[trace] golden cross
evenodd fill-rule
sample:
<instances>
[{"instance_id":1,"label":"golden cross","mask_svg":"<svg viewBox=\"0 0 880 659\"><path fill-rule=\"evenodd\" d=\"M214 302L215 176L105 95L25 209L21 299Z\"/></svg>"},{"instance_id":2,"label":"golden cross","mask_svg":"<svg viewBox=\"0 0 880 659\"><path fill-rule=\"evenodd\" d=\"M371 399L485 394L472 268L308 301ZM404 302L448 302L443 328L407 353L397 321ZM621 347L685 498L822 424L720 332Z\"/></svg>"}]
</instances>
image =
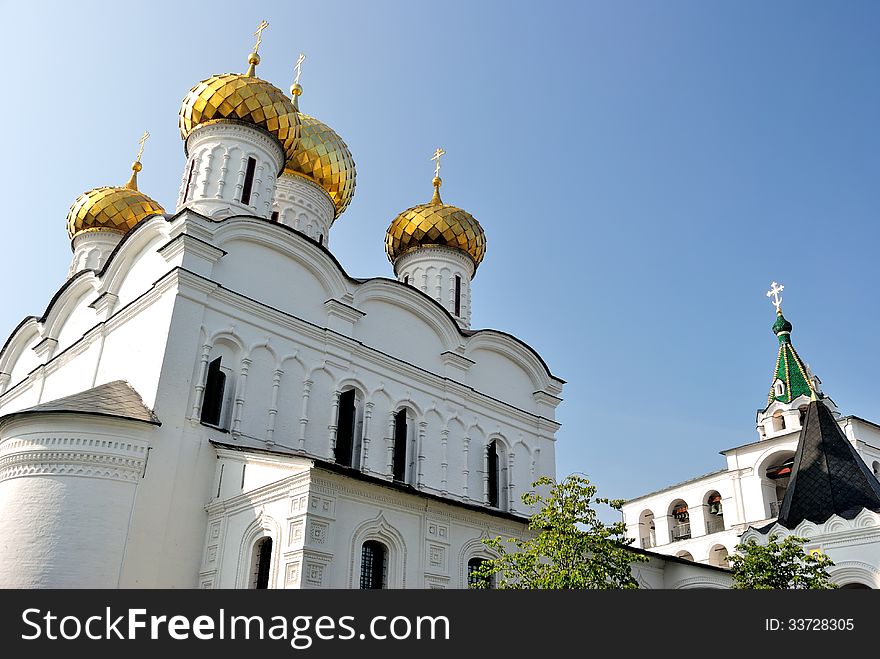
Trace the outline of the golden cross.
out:
<instances>
[{"instance_id":1,"label":"golden cross","mask_svg":"<svg viewBox=\"0 0 880 659\"><path fill-rule=\"evenodd\" d=\"M776 308L777 312L780 312L781 302L782 304L782 298L780 294L784 289L784 285L778 284L775 281L771 283L771 288L766 294L767 298L772 297L771 302Z\"/></svg>"},{"instance_id":2,"label":"golden cross","mask_svg":"<svg viewBox=\"0 0 880 659\"><path fill-rule=\"evenodd\" d=\"M435 177L439 177L441 165L441 157L446 154L445 150L439 147L438 147L434 153L431 159L432 160L436 161L435 173Z\"/></svg>"},{"instance_id":3,"label":"golden cross","mask_svg":"<svg viewBox=\"0 0 880 659\"><path fill-rule=\"evenodd\" d=\"M304 53L300 53L296 62L295 67L296 75L295 73L294 85L299 84L299 80L301 75L301 71L302 65L305 59Z\"/></svg>"},{"instance_id":4,"label":"golden cross","mask_svg":"<svg viewBox=\"0 0 880 659\"><path fill-rule=\"evenodd\" d=\"M257 38L257 40L253 50L254 53L257 53L261 42L262 33L269 25L268 21L262 20L254 34Z\"/></svg>"},{"instance_id":5,"label":"golden cross","mask_svg":"<svg viewBox=\"0 0 880 659\"><path fill-rule=\"evenodd\" d=\"M139 162L141 157L144 150L145 141L150 137L150 133L146 130L139 140L140 147L136 157L136 161Z\"/></svg>"}]
</instances>

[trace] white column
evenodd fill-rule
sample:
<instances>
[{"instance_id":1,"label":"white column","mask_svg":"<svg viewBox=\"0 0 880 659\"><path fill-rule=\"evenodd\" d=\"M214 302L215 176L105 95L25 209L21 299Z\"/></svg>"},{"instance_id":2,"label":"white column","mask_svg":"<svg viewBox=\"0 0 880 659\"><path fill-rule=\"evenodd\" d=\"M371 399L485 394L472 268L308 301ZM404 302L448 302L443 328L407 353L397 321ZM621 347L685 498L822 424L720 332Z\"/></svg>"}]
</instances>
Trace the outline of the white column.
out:
<instances>
[{"instance_id":1,"label":"white column","mask_svg":"<svg viewBox=\"0 0 880 659\"><path fill-rule=\"evenodd\" d=\"M207 343L203 345L200 362L199 372L195 388L195 398L192 410L192 420L196 422L200 419L201 409L206 378L207 367L211 346Z\"/></svg>"},{"instance_id":2,"label":"white column","mask_svg":"<svg viewBox=\"0 0 880 659\"><path fill-rule=\"evenodd\" d=\"M373 402L365 402L364 409L364 416L362 442L362 448L361 469L366 472L371 471L367 468L370 439L370 423L372 415L372 411L374 404Z\"/></svg>"},{"instance_id":3,"label":"white column","mask_svg":"<svg viewBox=\"0 0 880 659\"><path fill-rule=\"evenodd\" d=\"M419 422L419 427L417 447L417 480L416 485L421 487L423 480L423 466L425 458L424 451L424 444L427 425L426 421Z\"/></svg>"},{"instance_id":4,"label":"white column","mask_svg":"<svg viewBox=\"0 0 880 659\"><path fill-rule=\"evenodd\" d=\"M241 434L241 417L246 394L246 387L247 377L251 360L244 357L241 361L241 370L236 389L233 413L232 434L236 437Z\"/></svg>"},{"instance_id":5,"label":"white column","mask_svg":"<svg viewBox=\"0 0 880 659\"><path fill-rule=\"evenodd\" d=\"M463 449L464 465L462 474L463 478L462 492L465 498L468 498L469 465L469 447L471 439L469 436L465 436L463 440Z\"/></svg>"},{"instance_id":6,"label":"white column","mask_svg":"<svg viewBox=\"0 0 880 659\"><path fill-rule=\"evenodd\" d=\"M278 396L281 378L284 372L280 369L276 369L273 374L273 383L272 396L269 411L269 415L267 431L267 437L266 441L268 445L274 444L274 433L276 422Z\"/></svg>"},{"instance_id":7,"label":"white column","mask_svg":"<svg viewBox=\"0 0 880 659\"><path fill-rule=\"evenodd\" d=\"M444 428L441 432L441 490L443 493L447 493L447 479L448 459L448 455L447 451L448 447L448 442L449 430Z\"/></svg>"},{"instance_id":8,"label":"white column","mask_svg":"<svg viewBox=\"0 0 880 659\"><path fill-rule=\"evenodd\" d=\"M338 426L338 413L340 396L340 392L336 390L333 396L333 400L331 412L331 422L328 426L329 434L329 453L330 459L335 461L336 457L335 451Z\"/></svg>"},{"instance_id":9,"label":"white column","mask_svg":"<svg viewBox=\"0 0 880 659\"><path fill-rule=\"evenodd\" d=\"M303 391L300 422L299 447L300 450L305 450L306 433L308 421L308 406L311 388L313 384L313 380L306 379L303 384Z\"/></svg>"},{"instance_id":10,"label":"white column","mask_svg":"<svg viewBox=\"0 0 880 659\"><path fill-rule=\"evenodd\" d=\"M393 480L393 457L394 443L395 421L395 413L392 411L389 415L387 435L386 436L386 474L389 480Z\"/></svg>"}]
</instances>

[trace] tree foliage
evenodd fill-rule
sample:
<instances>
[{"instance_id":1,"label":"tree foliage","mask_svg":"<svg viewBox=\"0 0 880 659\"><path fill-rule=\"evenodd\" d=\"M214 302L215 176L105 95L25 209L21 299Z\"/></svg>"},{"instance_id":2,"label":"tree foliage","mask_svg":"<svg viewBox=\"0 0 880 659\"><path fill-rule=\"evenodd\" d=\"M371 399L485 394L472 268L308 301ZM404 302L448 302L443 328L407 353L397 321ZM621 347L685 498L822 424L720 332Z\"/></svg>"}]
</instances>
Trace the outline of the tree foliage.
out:
<instances>
[{"instance_id":1,"label":"tree foliage","mask_svg":"<svg viewBox=\"0 0 880 659\"><path fill-rule=\"evenodd\" d=\"M491 582L496 588L517 589L634 589L639 587L631 571L631 563L648 561L647 557L627 548L632 541L625 538L625 525L622 521L609 525L603 523L592 506L593 502L607 505L619 511L624 501L596 497L596 487L585 478L572 474L559 483L548 477L543 477L533 483L533 488L542 488L545 493L537 490L525 493L521 500L528 506L540 507L530 518L529 528L533 533L525 539L508 538L505 542L499 537L482 541L497 557L483 562L474 574L478 582L471 587L486 588Z\"/></svg>"},{"instance_id":2,"label":"tree foliage","mask_svg":"<svg viewBox=\"0 0 880 659\"><path fill-rule=\"evenodd\" d=\"M807 541L806 537L788 536L778 543L778 535L773 534L769 538L766 546L760 544L753 538L736 546L737 553L730 556L729 560L735 589L832 589L838 587L830 581L827 569L835 564L827 555L821 553L811 554L804 551L802 545Z\"/></svg>"}]
</instances>

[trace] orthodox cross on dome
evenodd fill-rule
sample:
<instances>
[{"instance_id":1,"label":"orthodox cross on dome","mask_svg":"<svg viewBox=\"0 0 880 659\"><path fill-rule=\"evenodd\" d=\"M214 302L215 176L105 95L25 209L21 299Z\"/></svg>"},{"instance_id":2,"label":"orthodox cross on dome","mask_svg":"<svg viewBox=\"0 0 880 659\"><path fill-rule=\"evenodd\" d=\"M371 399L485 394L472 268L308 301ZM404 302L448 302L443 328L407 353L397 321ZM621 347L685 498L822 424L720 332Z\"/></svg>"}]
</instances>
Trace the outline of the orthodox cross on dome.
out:
<instances>
[{"instance_id":1,"label":"orthodox cross on dome","mask_svg":"<svg viewBox=\"0 0 880 659\"><path fill-rule=\"evenodd\" d=\"M261 41L262 33L269 25L268 21L262 20L254 34L257 38L256 43L253 50L254 53L258 53L258 51Z\"/></svg>"},{"instance_id":2,"label":"orthodox cross on dome","mask_svg":"<svg viewBox=\"0 0 880 659\"><path fill-rule=\"evenodd\" d=\"M781 294L784 289L784 285L778 284L775 281L771 283L771 289L767 291L766 296L771 299L771 303L775 306L777 313L781 313L781 307L782 299Z\"/></svg>"},{"instance_id":3,"label":"orthodox cross on dome","mask_svg":"<svg viewBox=\"0 0 880 659\"><path fill-rule=\"evenodd\" d=\"M150 137L150 133L146 130L138 141L140 146L135 161L139 162L141 157L144 150L144 146L146 141Z\"/></svg>"},{"instance_id":4,"label":"orthodox cross on dome","mask_svg":"<svg viewBox=\"0 0 880 659\"><path fill-rule=\"evenodd\" d=\"M441 165L441 157L447 153L440 147L438 147L432 156L431 160L436 161L435 172L435 178L439 178L440 171Z\"/></svg>"},{"instance_id":5,"label":"orthodox cross on dome","mask_svg":"<svg viewBox=\"0 0 880 659\"><path fill-rule=\"evenodd\" d=\"M298 85L300 78L302 70L302 65L305 59L305 55L301 52L298 57L295 66L295 72L294 85Z\"/></svg>"}]
</instances>

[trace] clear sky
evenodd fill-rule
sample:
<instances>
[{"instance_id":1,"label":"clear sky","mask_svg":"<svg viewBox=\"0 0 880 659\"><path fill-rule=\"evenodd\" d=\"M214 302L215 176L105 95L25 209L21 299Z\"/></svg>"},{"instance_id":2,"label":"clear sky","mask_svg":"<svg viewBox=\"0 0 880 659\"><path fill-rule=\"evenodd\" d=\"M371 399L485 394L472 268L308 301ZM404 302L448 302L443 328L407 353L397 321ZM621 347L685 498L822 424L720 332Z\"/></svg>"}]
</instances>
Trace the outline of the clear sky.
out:
<instances>
[{"instance_id":1,"label":"clear sky","mask_svg":"<svg viewBox=\"0 0 880 659\"><path fill-rule=\"evenodd\" d=\"M70 203L87 188L125 183L141 132L150 130L139 186L172 212L185 160L176 122L179 103L191 86L214 73L245 70L257 23L268 18L258 75L287 90L298 52L306 52L301 108L335 128L353 151L358 173L355 200L333 228L331 248L351 276L393 275L383 250L384 230L397 212L430 199L433 149L445 147L443 200L465 208L482 222L488 237L488 252L474 282L473 325L512 332L538 350L556 375L568 381L558 415L557 473L585 472L606 496L627 498L723 467L718 451L755 440L755 409L765 406L776 355L772 307L764 294L772 279L785 283L784 312L794 325L793 342L842 411L880 421L880 352L876 343L880 184L880 3L855 1L619 2L276 2L25 3L0 1L0 60L5 64L0 116L0 179L3 183L0 334L7 335L25 315L40 315L65 278L71 253L64 225Z\"/></svg>"}]
</instances>

